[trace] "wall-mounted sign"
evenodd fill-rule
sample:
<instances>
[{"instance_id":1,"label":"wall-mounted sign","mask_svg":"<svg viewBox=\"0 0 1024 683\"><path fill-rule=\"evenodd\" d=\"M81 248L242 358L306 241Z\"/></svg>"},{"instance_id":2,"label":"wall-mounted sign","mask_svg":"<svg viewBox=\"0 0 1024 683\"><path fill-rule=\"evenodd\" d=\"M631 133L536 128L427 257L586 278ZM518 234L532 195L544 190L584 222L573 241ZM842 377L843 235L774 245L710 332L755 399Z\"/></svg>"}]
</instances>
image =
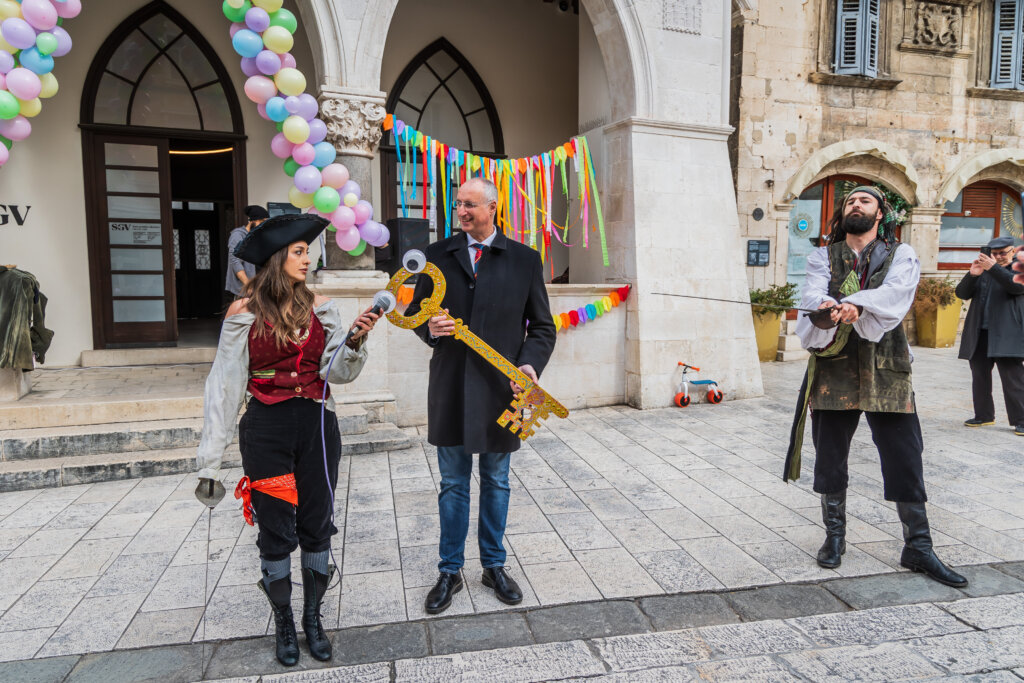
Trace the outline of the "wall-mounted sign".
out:
<instances>
[{"instance_id":1,"label":"wall-mounted sign","mask_svg":"<svg viewBox=\"0 0 1024 683\"><path fill-rule=\"evenodd\" d=\"M747 261L747 266L754 266L765 267L769 265L770 247L770 240L748 240Z\"/></svg>"},{"instance_id":2,"label":"wall-mounted sign","mask_svg":"<svg viewBox=\"0 0 1024 683\"><path fill-rule=\"evenodd\" d=\"M117 221L112 221L108 223L109 233L109 241L111 245L161 246L161 232L162 228L159 223L140 223Z\"/></svg>"},{"instance_id":3,"label":"wall-mounted sign","mask_svg":"<svg viewBox=\"0 0 1024 683\"><path fill-rule=\"evenodd\" d=\"M13 220L14 225L20 227L24 225L31 208L30 204L28 205L0 204L0 226L4 226L9 224Z\"/></svg>"}]
</instances>

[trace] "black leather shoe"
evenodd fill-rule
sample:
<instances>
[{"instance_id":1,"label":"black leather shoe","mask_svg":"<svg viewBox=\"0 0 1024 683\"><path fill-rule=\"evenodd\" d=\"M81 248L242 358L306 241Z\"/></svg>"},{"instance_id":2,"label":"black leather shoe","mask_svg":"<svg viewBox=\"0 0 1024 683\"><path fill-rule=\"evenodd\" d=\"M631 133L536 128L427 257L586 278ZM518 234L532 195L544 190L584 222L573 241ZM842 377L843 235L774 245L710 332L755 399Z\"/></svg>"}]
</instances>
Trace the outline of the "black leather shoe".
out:
<instances>
[{"instance_id":1,"label":"black leather shoe","mask_svg":"<svg viewBox=\"0 0 1024 683\"><path fill-rule=\"evenodd\" d=\"M846 529L846 516L845 512L846 498L846 491L832 494L821 494L821 506L823 522L826 530L826 539L817 554L817 563L824 568L835 568L841 565L841 556L845 553L846 547L845 537Z\"/></svg>"},{"instance_id":2,"label":"black leather shoe","mask_svg":"<svg viewBox=\"0 0 1024 683\"><path fill-rule=\"evenodd\" d=\"M484 568L481 580L484 586L493 589L498 600L509 605L515 605L520 603L523 599L523 595L521 590L517 583L508 575L503 567Z\"/></svg>"},{"instance_id":3,"label":"black leather shoe","mask_svg":"<svg viewBox=\"0 0 1024 683\"><path fill-rule=\"evenodd\" d=\"M990 426L995 424L995 420L984 420L975 418L964 421L964 425L968 427L973 427Z\"/></svg>"},{"instance_id":4,"label":"black leather shoe","mask_svg":"<svg viewBox=\"0 0 1024 683\"><path fill-rule=\"evenodd\" d=\"M272 609L275 623L276 649L276 657L283 666L295 666L299 660L298 640L290 601L291 591L291 578L290 574L265 586L263 579L257 582L257 586L267 597Z\"/></svg>"},{"instance_id":5,"label":"black leather shoe","mask_svg":"<svg viewBox=\"0 0 1024 683\"><path fill-rule=\"evenodd\" d=\"M320 607L334 571L334 566L329 566L327 575L322 574L308 567L302 569L304 602L302 622L310 654L319 661L328 661L332 655L332 645L323 628L321 620Z\"/></svg>"},{"instance_id":6,"label":"black leather shoe","mask_svg":"<svg viewBox=\"0 0 1024 683\"><path fill-rule=\"evenodd\" d=\"M453 600L454 595L463 589L464 583L460 574L452 574L441 572L437 581L426 597L424 608L428 614L440 614L449 608Z\"/></svg>"},{"instance_id":7,"label":"black leather shoe","mask_svg":"<svg viewBox=\"0 0 1024 683\"><path fill-rule=\"evenodd\" d=\"M968 586L967 579L949 568L936 556L932 547L932 541L924 503L897 503L897 510L903 526L905 545L901 555L901 566L922 573L941 583L953 587L960 588Z\"/></svg>"}]
</instances>

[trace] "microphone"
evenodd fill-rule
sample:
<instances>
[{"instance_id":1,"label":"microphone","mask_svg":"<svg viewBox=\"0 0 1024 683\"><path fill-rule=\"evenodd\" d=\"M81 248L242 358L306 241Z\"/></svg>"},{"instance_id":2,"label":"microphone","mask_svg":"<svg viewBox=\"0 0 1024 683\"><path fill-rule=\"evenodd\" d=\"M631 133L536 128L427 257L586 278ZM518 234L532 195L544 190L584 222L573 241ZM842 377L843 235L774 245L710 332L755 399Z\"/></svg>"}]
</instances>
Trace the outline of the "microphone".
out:
<instances>
[{"instance_id":1,"label":"microphone","mask_svg":"<svg viewBox=\"0 0 1024 683\"><path fill-rule=\"evenodd\" d=\"M397 301L394 295L390 292L386 290L381 290L375 294L371 308L369 312L377 315L390 313L397 306ZM345 339L345 344L361 329L354 325L349 331Z\"/></svg>"}]
</instances>

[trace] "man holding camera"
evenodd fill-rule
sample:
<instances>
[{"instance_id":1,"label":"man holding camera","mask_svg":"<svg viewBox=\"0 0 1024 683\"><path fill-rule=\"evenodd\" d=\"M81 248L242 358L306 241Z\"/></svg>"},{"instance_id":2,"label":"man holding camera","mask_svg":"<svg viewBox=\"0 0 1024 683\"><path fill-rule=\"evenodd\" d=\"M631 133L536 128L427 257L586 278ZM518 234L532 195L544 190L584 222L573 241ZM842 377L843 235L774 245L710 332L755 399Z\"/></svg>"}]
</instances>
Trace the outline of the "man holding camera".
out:
<instances>
[{"instance_id":1,"label":"man holding camera","mask_svg":"<svg viewBox=\"0 0 1024 683\"><path fill-rule=\"evenodd\" d=\"M995 412L992 391L992 365L999 369L1008 420L1016 435L1024 436L1024 284L1014 281L1013 261L1016 250L1011 236L992 239L971 265L970 269L955 289L957 296L964 300L971 300L962 335L959 358L968 360L971 368L974 417L964 422L968 428L995 425Z\"/></svg>"}]
</instances>

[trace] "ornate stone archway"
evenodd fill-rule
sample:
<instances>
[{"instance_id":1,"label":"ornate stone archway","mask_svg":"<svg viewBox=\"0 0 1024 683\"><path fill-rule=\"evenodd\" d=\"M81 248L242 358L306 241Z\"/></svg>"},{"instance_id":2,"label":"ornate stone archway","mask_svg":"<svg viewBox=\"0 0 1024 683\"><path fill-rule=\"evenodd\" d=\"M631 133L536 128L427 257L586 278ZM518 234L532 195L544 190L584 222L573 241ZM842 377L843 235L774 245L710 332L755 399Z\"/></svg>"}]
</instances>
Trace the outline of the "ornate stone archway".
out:
<instances>
[{"instance_id":1,"label":"ornate stone archway","mask_svg":"<svg viewBox=\"0 0 1024 683\"><path fill-rule=\"evenodd\" d=\"M867 139L855 139L834 144L820 150L814 154L796 171L787 184L782 198L782 202L789 202L799 196L802 191L825 175L842 172L864 176L884 183L900 194L911 204L918 204L917 191L919 181L917 171L905 153L889 144Z\"/></svg>"},{"instance_id":2,"label":"ornate stone archway","mask_svg":"<svg viewBox=\"0 0 1024 683\"><path fill-rule=\"evenodd\" d=\"M973 182L986 179L1006 182L1018 188L1024 187L1024 149L1009 148L982 152L964 161L955 167L944 180L936 193L933 204L936 207L941 207L956 197L963 188Z\"/></svg>"}]
</instances>

